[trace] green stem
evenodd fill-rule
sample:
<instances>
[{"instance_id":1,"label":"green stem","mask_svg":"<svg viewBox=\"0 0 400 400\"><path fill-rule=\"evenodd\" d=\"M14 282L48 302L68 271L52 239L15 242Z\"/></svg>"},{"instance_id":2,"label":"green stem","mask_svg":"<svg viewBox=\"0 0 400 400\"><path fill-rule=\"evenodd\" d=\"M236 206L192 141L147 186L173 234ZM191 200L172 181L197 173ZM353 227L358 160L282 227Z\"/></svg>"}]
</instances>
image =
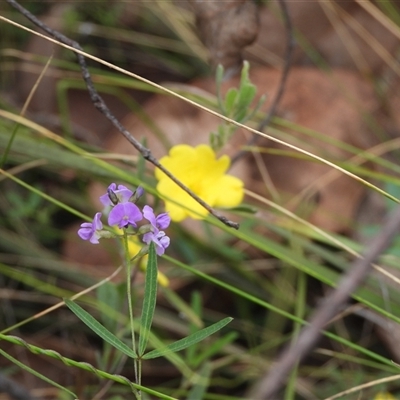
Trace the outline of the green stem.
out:
<instances>
[{"instance_id":1,"label":"green stem","mask_svg":"<svg viewBox=\"0 0 400 400\"><path fill-rule=\"evenodd\" d=\"M134 323L133 311L132 300L132 287L131 283L132 269L132 264L130 260L129 250L128 245L128 236L126 230L124 230L123 241L125 257L126 272L127 282L127 291L128 303L130 326L132 342L132 347L133 351L137 354L136 345ZM138 368L138 360L134 358L134 370L135 382L138 384L141 380L141 368ZM137 399L141 399L141 392L137 390L136 395Z\"/></svg>"},{"instance_id":2,"label":"green stem","mask_svg":"<svg viewBox=\"0 0 400 400\"><path fill-rule=\"evenodd\" d=\"M138 385L141 385L142 366L142 362L141 358L139 358L135 361L137 361L138 367ZM140 391L139 393L141 394Z\"/></svg>"}]
</instances>

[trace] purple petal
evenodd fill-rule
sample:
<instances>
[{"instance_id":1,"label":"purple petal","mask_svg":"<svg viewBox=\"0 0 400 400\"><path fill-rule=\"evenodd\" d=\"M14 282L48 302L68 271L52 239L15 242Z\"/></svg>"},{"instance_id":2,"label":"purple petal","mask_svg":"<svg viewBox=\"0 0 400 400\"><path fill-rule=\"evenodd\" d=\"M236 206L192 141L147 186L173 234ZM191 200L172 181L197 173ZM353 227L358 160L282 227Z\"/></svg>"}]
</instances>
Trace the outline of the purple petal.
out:
<instances>
[{"instance_id":1,"label":"purple petal","mask_svg":"<svg viewBox=\"0 0 400 400\"><path fill-rule=\"evenodd\" d=\"M108 193L105 194L99 197L100 201L105 207L110 206L112 206L113 205L108 195Z\"/></svg>"},{"instance_id":2,"label":"purple petal","mask_svg":"<svg viewBox=\"0 0 400 400\"><path fill-rule=\"evenodd\" d=\"M122 204L117 204L110 212L108 218L108 224L111 226L117 225L119 226L121 221L123 220L125 216L125 212L124 205Z\"/></svg>"},{"instance_id":3,"label":"purple petal","mask_svg":"<svg viewBox=\"0 0 400 400\"><path fill-rule=\"evenodd\" d=\"M133 192L125 186L123 185L118 185L118 187L115 183L111 183L108 188L108 191L111 191L115 194L119 201L119 203L127 203L133 194ZM100 200L103 205L106 206L112 206L114 205L109 196L107 192L106 194L100 196Z\"/></svg>"},{"instance_id":4,"label":"purple petal","mask_svg":"<svg viewBox=\"0 0 400 400\"><path fill-rule=\"evenodd\" d=\"M93 244L99 244L99 240L101 236L100 235L99 233L95 231L90 239L90 242Z\"/></svg>"},{"instance_id":5,"label":"purple petal","mask_svg":"<svg viewBox=\"0 0 400 400\"><path fill-rule=\"evenodd\" d=\"M78 234L81 239L85 240L89 240L93 234L92 223L83 223L82 222L81 227L78 231Z\"/></svg>"},{"instance_id":6,"label":"purple petal","mask_svg":"<svg viewBox=\"0 0 400 400\"><path fill-rule=\"evenodd\" d=\"M156 223L156 217L151 207L147 205L145 205L143 209L143 214L144 218L148 220L152 226L153 228L157 228Z\"/></svg>"},{"instance_id":7,"label":"purple petal","mask_svg":"<svg viewBox=\"0 0 400 400\"><path fill-rule=\"evenodd\" d=\"M151 240L156 246L156 254L160 256L164 254L166 248L169 246L170 242L170 238L166 235L164 231L160 231L157 233L149 232L144 235L143 236L143 240L146 244L150 244Z\"/></svg>"},{"instance_id":8,"label":"purple petal","mask_svg":"<svg viewBox=\"0 0 400 400\"><path fill-rule=\"evenodd\" d=\"M166 233L162 231L161 230L157 236L156 240L153 240L156 246L156 254L159 256L163 255L165 251L165 249L169 246L170 242L170 238L164 234Z\"/></svg>"},{"instance_id":9,"label":"purple petal","mask_svg":"<svg viewBox=\"0 0 400 400\"><path fill-rule=\"evenodd\" d=\"M166 229L169 225L171 221L171 219L168 213L160 213L156 218L156 222L157 228L162 229Z\"/></svg>"},{"instance_id":10,"label":"purple petal","mask_svg":"<svg viewBox=\"0 0 400 400\"><path fill-rule=\"evenodd\" d=\"M108 222L110 226L117 225L120 229L130 224L136 227L136 222L140 221L143 217L141 212L137 206L132 203L129 202L125 203L121 203L117 205L111 210L108 218Z\"/></svg>"},{"instance_id":11,"label":"purple petal","mask_svg":"<svg viewBox=\"0 0 400 400\"><path fill-rule=\"evenodd\" d=\"M118 190L114 190L114 192L117 196L121 204L122 203L128 203L133 194L133 191L132 191L123 185L118 185Z\"/></svg>"},{"instance_id":12,"label":"purple petal","mask_svg":"<svg viewBox=\"0 0 400 400\"><path fill-rule=\"evenodd\" d=\"M101 202L105 207L110 206L114 205L113 204L110 199L108 193L107 193L99 197ZM108 190L112 190L114 193L117 186L115 183L111 183L108 188Z\"/></svg>"},{"instance_id":13,"label":"purple petal","mask_svg":"<svg viewBox=\"0 0 400 400\"><path fill-rule=\"evenodd\" d=\"M160 214L156 217L153 210L150 206L146 205L143 209L143 213L144 217L145 218L149 221L153 228L154 232L156 232L160 230L161 229L165 229L169 226L171 219L168 214L169 213L162 213Z\"/></svg>"},{"instance_id":14,"label":"purple petal","mask_svg":"<svg viewBox=\"0 0 400 400\"><path fill-rule=\"evenodd\" d=\"M99 230L103 229L103 225L101 221L102 213L98 212L99 213L96 213L94 218L93 221L93 227L95 230Z\"/></svg>"},{"instance_id":15,"label":"purple petal","mask_svg":"<svg viewBox=\"0 0 400 400\"><path fill-rule=\"evenodd\" d=\"M147 244L151 244L149 243L153 240L154 234L153 232L149 232L143 235L143 239L141 240Z\"/></svg>"},{"instance_id":16,"label":"purple petal","mask_svg":"<svg viewBox=\"0 0 400 400\"><path fill-rule=\"evenodd\" d=\"M89 240L90 242L94 244L98 244L100 236L99 232L103 227L103 223L102 225L101 218L102 214L99 212L100 213L96 213L94 218L92 222L90 223L86 222L81 224L81 228L78 230L78 234L82 240Z\"/></svg>"}]
</instances>

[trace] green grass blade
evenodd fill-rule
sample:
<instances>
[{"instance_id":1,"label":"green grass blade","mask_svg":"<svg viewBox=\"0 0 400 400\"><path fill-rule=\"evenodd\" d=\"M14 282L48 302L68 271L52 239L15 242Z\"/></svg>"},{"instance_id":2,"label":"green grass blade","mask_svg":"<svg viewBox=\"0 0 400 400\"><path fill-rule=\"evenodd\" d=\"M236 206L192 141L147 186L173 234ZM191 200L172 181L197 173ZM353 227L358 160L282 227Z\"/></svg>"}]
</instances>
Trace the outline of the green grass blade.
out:
<instances>
[{"instance_id":1,"label":"green grass blade","mask_svg":"<svg viewBox=\"0 0 400 400\"><path fill-rule=\"evenodd\" d=\"M178 400L175 398L167 395L141 385L132 382L125 377L124 376L112 374L98 369L86 362L79 362L63 356L59 353L53 350L45 349L30 344L18 337L0 334L0 341L3 340L16 345L25 347L29 351L34 354L39 354L56 359L64 363L65 365L75 367L92 373L101 379L105 379L128 386L133 390L137 389L154 397L166 400Z\"/></svg>"},{"instance_id":2,"label":"green grass blade","mask_svg":"<svg viewBox=\"0 0 400 400\"><path fill-rule=\"evenodd\" d=\"M210 345L205 348L200 352L198 352L197 356L191 360L191 366L196 369L199 365L207 360L209 360L220 351L222 352L223 348L235 341L239 336L237 332L233 331L220 338Z\"/></svg>"},{"instance_id":3,"label":"green grass blade","mask_svg":"<svg viewBox=\"0 0 400 400\"><path fill-rule=\"evenodd\" d=\"M156 303L157 289L157 256L154 243L152 241L149 248L149 256L146 271L144 296L141 317L138 353L141 357L145 352L148 340Z\"/></svg>"},{"instance_id":4,"label":"green grass blade","mask_svg":"<svg viewBox=\"0 0 400 400\"><path fill-rule=\"evenodd\" d=\"M22 369L39 378L53 386L58 388L66 392L75 398L77 398L77 395L61 385L48 378L37 371L31 368L20 361L16 359L1 349L0 350L0 354L16 365Z\"/></svg>"},{"instance_id":5,"label":"green grass blade","mask_svg":"<svg viewBox=\"0 0 400 400\"><path fill-rule=\"evenodd\" d=\"M150 359L159 357L164 355L170 352L175 352L180 351L190 346L203 340L214 333L221 329L234 319L230 317L228 317L206 328L200 330L195 333L173 343L165 347L160 349L156 349L146 354L141 358L146 359Z\"/></svg>"},{"instance_id":6,"label":"green grass blade","mask_svg":"<svg viewBox=\"0 0 400 400\"><path fill-rule=\"evenodd\" d=\"M211 368L211 364L208 362L202 366L195 384L193 386L189 393L188 392L187 400L196 400L203 399L206 393L210 383L210 378L212 370Z\"/></svg>"},{"instance_id":7,"label":"green grass blade","mask_svg":"<svg viewBox=\"0 0 400 400\"><path fill-rule=\"evenodd\" d=\"M137 358L136 354L128 346L112 333L109 331L100 323L87 312L77 304L70 300L64 299L65 303L70 310L83 322L101 338L126 355L132 358Z\"/></svg>"},{"instance_id":8,"label":"green grass blade","mask_svg":"<svg viewBox=\"0 0 400 400\"><path fill-rule=\"evenodd\" d=\"M242 290L223 281L219 280L212 276L208 275L197 269L181 262L169 256L165 255L164 258L172 263L193 274L194 275L225 289L230 292L240 297L244 298L269 310L280 315L282 315L289 319L289 320L299 322L304 325L308 323L307 322L288 312L276 307L272 304ZM389 359L379 355L367 349L333 333L323 330L322 332L325 336L353 349L373 359L391 367L394 363ZM389 313L384 313L384 309L379 309L380 313L397 322L398 318ZM394 367L394 374L399 371ZM372 306L372 304L368 303L366 304Z\"/></svg>"}]
</instances>

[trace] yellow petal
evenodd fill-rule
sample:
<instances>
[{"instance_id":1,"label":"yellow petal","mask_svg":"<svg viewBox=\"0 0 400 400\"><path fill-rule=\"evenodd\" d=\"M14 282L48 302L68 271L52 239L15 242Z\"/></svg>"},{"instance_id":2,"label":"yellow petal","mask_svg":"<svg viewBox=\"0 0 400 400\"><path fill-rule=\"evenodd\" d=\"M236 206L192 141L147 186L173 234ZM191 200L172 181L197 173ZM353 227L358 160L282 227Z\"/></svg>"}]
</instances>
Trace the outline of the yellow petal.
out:
<instances>
[{"instance_id":1,"label":"yellow petal","mask_svg":"<svg viewBox=\"0 0 400 400\"><path fill-rule=\"evenodd\" d=\"M217 161L215 153L210 146L204 145L200 145L195 148L187 145L177 145L170 149L169 155L162 158L159 162L164 166L192 191L211 206L215 206L232 207L237 205L243 200L243 183L237 178L225 174L230 164L230 160L228 156L222 156ZM196 219L204 218L208 212L190 196L178 186L163 173L156 169L155 175L159 182L157 186L157 190L166 200L166 209L169 213L172 220L179 222L189 216ZM172 197L176 202L185 206L185 208L167 200Z\"/></svg>"},{"instance_id":2,"label":"yellow petal","mask_svg":"<svg viewBox=\"0 0 400 400\"><path fill-rule=\"evenodd\" d=\"M225 175L219 180L218 191L218 196L215 201L214 205L218 207L234 207L238 205L242 202L244 195L243 186L243 182L239 179L233 176Z\"/></svg>"},{"instance_id":3,"label":"yellow petal","mask_svg":"<svg viewBox=\"0 0 400 400\"><path fill-rule=\"evenodd\" d=\"M176 185L163 184L161 180L157 186L157 190L162 194L166 193L166 195L174 199L178 204L175 203L166 199L165 202L166 202L165 209L169 214L172 220L179 222L186 218L190 216L196 219L200 219L206 217L207 211L196 201L183 190ZM165 188L173 188L173 190L165 190ZM184 207L180 206L181 203Z\"/></svg>"},{"instance_id":4,"label":"yellow petal","mask_svg":"<svg viewBox=\"0 0 400 400\"><path fill-rule=\"evenodd\" d=\"M169 280L166 275L165 276L162 272L158 271L157 279L159 284L164 287L168 287L169 285Z\"/></svg>"}]
</instances>

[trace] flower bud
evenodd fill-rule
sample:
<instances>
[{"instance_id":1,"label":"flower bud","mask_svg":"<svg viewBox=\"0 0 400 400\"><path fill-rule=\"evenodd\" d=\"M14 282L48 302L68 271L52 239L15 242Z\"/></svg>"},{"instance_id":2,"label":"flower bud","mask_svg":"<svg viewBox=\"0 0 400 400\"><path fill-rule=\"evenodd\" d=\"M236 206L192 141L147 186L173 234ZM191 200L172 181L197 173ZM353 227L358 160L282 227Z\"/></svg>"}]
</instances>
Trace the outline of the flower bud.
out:
<instances>
[{"instance_id":1,"label":"flower bud","mask_svg":"<svg viewBox=\"0 0 400 400\"><path fill-rule=\"evenodd\" d=\"M140 235L150 232L152 232L152 225L150 224L144 224L146 225L142 225L138 230L138 234Z\"/></svg>"},{"instance_id":2,"label":"flower bud","mask_svg":"<svg viewBox=\"0 0 400 400\"><path fill-rule=\"evenodd\" d=\"M134 203L136 203L143 194L144 192L144 190L140 185L135 191L129 200L130 201Z\"/></svg>"},{"instance_id":3,"label":"flower bud","mask_svg":"<svg viewBox=\"0 0 400 400\"><path fill-rule=\"evenodd\" d=\"M116 205L120 202L119 201L118 197L112 189L108 188L107 191L108 196L111 202L115 205Z\"/></svg>"}]
</instances>

